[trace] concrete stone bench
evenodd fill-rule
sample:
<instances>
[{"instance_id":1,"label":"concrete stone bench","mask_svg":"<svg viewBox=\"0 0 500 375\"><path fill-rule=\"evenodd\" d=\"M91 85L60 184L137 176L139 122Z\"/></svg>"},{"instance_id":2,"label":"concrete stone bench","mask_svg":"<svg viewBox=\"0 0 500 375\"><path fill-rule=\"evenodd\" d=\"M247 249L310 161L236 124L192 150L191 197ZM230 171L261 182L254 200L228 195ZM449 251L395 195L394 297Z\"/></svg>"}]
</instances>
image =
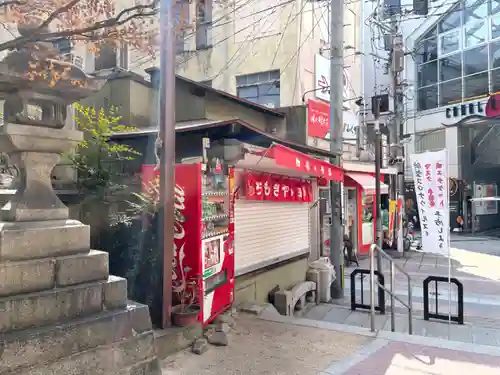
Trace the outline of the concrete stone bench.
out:
<instances>
[{"instance_id":1,"label":"concrete stone bench","mask_svg":"<svg viewBox=\"0 0 500 375\"><path fill-rule=\"evenodd\" d=\"M311 281L304 281L295 285L292 289L288 290L280 290L275 293L274 298L274 305L280 314L287 316L292 316L295 309L301 310L305 306L307 293L308 294L309 292L312 296L312 300L316 302L316 283Z\"/></svg>"}]
</instances>

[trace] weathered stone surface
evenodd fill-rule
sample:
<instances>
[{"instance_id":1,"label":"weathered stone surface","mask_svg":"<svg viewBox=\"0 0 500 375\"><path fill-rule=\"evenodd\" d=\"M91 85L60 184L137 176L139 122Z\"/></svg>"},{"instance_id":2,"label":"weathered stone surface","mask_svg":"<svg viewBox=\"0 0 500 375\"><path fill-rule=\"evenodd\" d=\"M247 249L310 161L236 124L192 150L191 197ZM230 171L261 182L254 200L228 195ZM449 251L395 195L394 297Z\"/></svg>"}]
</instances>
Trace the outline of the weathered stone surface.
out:
<instances>
[{"instance_id":1,"label":"weathered stone surface","mask_svg":"<svg viewBox=\"0 0 500 375\"><path fill-rule=\"evenodd\" d=\"M88 252L90 245L90 227L74 220L62 220L60 221L11 223L4 222L0 223L0 261L15 261L54 257Z\"/></svg>"},{"instance_id":2,"label":"weathered stone surface","mask_svg":"<svg viewBox=\"0 0 500 375\"><path fill-rule=\"evenodd\" d=\"M0 374L18 369L23 366L41 365L75 354L79 351L83 351L95 348L102 345L107 345L141 333L151 331L151 322L149 316L149 310L146 305L128 305L127 308L110 312L105 312L89 317L76 319L70 324L54 325L33 330L26 330L6 333L2 337L2 350L0 365Z\"/></svg>"},{"instance_id":3,"label":"weathered stone surface","mask_svg":"<svg viewBox=\"0 0 500 375\"><path fill-rule=\"evenodd\" d=\"M9 154L10 159L20 170L20 183L16 192L0 211L0 324L0 375L161 375L149 313L147 306L135 305L127 306L127 284L124 278L108 277L108 257L106 253L90 250L90 228L77 221L68 220L68 209L53 191L50 172L63 154L84 137L80 131L14 124L8 122L17 119L16 98L5 104L9 121L0 129L0 148ZM50 111L64 112L59 103L57 107L42 108L45 122Z\"/></svg>"},{"instance_id":4,"label":"weathered stone surface","mask_svg":"<svg viewBox=\"0 0 500 375\"><path fill-rule=\"evenodd\" d=\"M130 367L122 370L115 375L161 375L161 370L160 365L158 359L150 359Z\"/></svg>"},{"instance_id":5,"label":"weathered stone surface","mask_svg":"<svg viewBox=\"0 0 500 375\"><path fill-rule=\"evenodd\" d=\"M55 259L42 259L17 262L12 262L0 263L0 297L17 294L34 292L49 289L54 287Z\"/></svg>"},{"instance_id":6,"label":"weathered stone surface","mask_svg":"<svg viewBox=\"0 0 500 375\"><path fill-rule=\"evenodd\" d=\"M95 250L90 250L90 252L86 254L80 254L63 257L56 259L56 280L57 286L65 286L74 285L82 283L107 279L109 275L109 268L108 253L106 252Z\"/></svg>"},{"instance_id":7,"label":"weathered stone surface","mask_svg":"<svg viewBox=\"0 0 500 375\"><path fill-rule=\"evenodd\" d=\"M84 137L80 131L16 124L7 122L0 130L0 146L3 151L8 153L11 161L21 171L19 187L16 193L11 199L0 211L3 221L30 221L63 220L68 218L68 209L60 200L53 189L50 173L60 159L60 155L69 150ZM9 112L13 107L7 104L4 109ZM7 117L11 116L7 112Z\"/></svg>"},{"instance_id":8,"label":"weathered stone surface","mask_svg":"<svg viewBox=\"0 0 500 375\"><path fill-rule=\"evenodd\" d=\"M231 327L233 327L235 325L235 321L234 319L229 312L227 312L225 313L220 315L216 318L216 322L219 323L226 323Z\"/></svg>"},{"instance_id":9,"label":"weathered stone surface","mask_svg":"<svg viewBox=\"0 0 500 375\"><path fill-rule=\"evenodd\" d=\"M169 355L189 347L198 338L203 337L203 330L200 322L186 327L173 327L163 330L155 330L155 335L157 350L157 354L160 359L163 359Z\"/></svg>"},{"instance_id":10,"label":"weathered stone surface","mask_svg":"<svg viewBox=\"0 0 500 375\"><path fill-rule=\"evenodd\" d=\"M213 334L208 337L208 342L213 345L216 346L228 346L228 338L227 333L220 331L215 331Z\"/></svg>"},{"instance_id":11,"label":"weathered stone surface","mask_svg":"<svg viewBox=\"0 0 500 375\"><path fill-rule=\"evenodd\" d=\"M123 278L115 276L109 276L108 282L103 285L103 310L111 310L124 307L127 305L127 280Z\"/></svg>"},{"instance_id":12,"label":"weathered stone surface","mask_svg":"<svg viewBox=\"0 0 500 375\"><path fill-rule=\"evenodd\" d=\"M21 368L16 371L10 372L9 375L105 375L116 373L120 373L123 369L134 367L139 363L153 360L155 356L153 333L150 331L106 346L102 346L75 354L44 365L27 368ZM157 375L161 375L158 371Z\"/></svg>"},{"instance_id":13,"label":"weathered stone surface","mask_svg":"<svg viewBox=\"0 0 500 375\"><path fill-rule=\"evenodd\" d=\"M126 279L111 276L108 280L94 283L81 285L10 297L0 298L0 332L4 332L51 324L68 319L75 318L100 312L104 308L117 308L126 306Z\"/></svg>"},{"instance_id":14,"label":"weathered stone surface","mask_svg":"<svg viewBox=\"0 0 500 375\"><path fill-rule=\"evenodd\" d=\"M217 322L215 325L215 331L219 332L223 332L227 333L230 331L230 327L228 323L221 322Z\"/></svg>"},{"instance_id":15,"label":"weathered stone surface","mask_svg":"<svg viewBox=\"0 0 500 375\"><path fill-rule=\"evenodd\" d=\"M194 341L192 345L192 352L196 354L200 355L207 351L208 349L208 341L204 338L199 338Z\"/></svg>"}]
</instances>

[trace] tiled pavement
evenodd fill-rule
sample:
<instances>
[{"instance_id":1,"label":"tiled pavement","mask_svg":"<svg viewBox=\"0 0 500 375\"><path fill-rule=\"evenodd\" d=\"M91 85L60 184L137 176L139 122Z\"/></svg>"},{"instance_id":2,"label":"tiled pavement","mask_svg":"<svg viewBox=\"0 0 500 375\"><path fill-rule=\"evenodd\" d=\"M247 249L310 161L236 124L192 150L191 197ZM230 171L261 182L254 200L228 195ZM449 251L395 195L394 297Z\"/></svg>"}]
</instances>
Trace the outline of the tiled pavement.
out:
<instances>
[{"instance_id":1,"label":"tiled pavement","mask_svg":"<svg viewBox=\"0 0 500 375\"><path fill-rule=\"evenodd\" d=\"M484 375L495 375L499 373L500 363L500 356L495 356L428 346L388 340L376 340L359 351L356 356L349 357L343 362L334 364L323 371L320 375L421 375L425 374L432 375L456 375L462 373L474 373Z\"/></svg>"},{"instance_id":2,"label":"tiled pavement","mask_svg":"<svg viewBox=\"0 0 500 375\"><path fill-rule=\"evenodd\" d=\"M477 374L486 375L495 375L499 373L500 363L500 351L498 347L452 341L435 337L425 337L384 331L372 332L365 328L316 320L275 315L265 313L260 316L261 319L283 324L320 329L325 331L332 330L374 338L365 343L354 353L340 360L336 359L329 365L325 367L314 375L457 375L463 371L471 373L475 370ZM240 374L245 374L244 369Z\"/></svg>"}]
</instances>

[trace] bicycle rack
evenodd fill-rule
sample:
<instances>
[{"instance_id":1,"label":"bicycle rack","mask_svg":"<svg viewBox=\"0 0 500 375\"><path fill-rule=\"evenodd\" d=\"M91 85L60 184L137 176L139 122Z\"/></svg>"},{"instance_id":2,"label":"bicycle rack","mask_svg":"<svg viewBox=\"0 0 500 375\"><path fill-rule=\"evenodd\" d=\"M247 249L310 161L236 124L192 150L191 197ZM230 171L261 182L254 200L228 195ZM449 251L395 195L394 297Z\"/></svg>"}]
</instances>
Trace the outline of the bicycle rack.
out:
<instances>
[{"instance_id":1,"label":"bicycle rack","mask_svg":"<svg viewBox=\"0 0 500 375\"><path fill-rule=\"evenodd\" d=\"M456 322L461 325L465 324L464 323L464 309L463 288L463 284L456 278L450 278L443 276L428 276L423 282L424 313L424 320L428 321L430 318L447 321L450 320ZM449 315L439 313L438 305L438 284L439 282L456 284L458 292L458 298L457 315L455 316L451 315L451 311ZM435 283L435 296L436 312L434 313L429 312L429 285L433 280Z\"/></svg>"},{"instance_id":2,"label":"bicycle rack","mask_svg":"<svg viewBox=\"0 0 500 375\"><path fill-rule=\"evenodd\" d=\"M357 308L370 310L371 308L370 304L364 304L364 298L363 281L366 275L368 275L368 279L369 281L370 269L355 269L350 276L351 307L353 311ZM374 309L382 314L385 314L385 292L383 287L379 286L378 293L378 305ZM357 274L361 274L361 303L356 303L356 293L355 282ZM377 278L380 285L385 285L384 277L379 271L375 270L375 274Z\"/></svg>"}]
</instances>

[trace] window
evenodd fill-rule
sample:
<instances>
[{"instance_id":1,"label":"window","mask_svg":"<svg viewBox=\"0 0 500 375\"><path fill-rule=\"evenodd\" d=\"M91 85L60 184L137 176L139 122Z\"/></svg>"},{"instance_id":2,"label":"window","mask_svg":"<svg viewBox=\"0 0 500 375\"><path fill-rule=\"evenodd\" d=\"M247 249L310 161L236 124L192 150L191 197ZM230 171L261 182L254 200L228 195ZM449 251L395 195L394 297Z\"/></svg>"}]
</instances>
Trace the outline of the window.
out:
<instances>
[{"instance_id":1,"label":"window","mask_svg":"<svg viewBox=\"0 0 500 375\"><path fill-rule=\"evenodd\" d=\"M464 51L463 56L464 71L464 75L467 75L482 72L488 70L488 48L485 44L484 46Z\"/></svg>"},{"instance_id":2,"label":"window","mask_svg":"<svg viewBox=\"0 0 500 375\"><path fill-rule=\"evenodd\" d=\"M431 61L436 60L438 55L437 36L434 36L424 40L419 43L416 54L417 56L417 61L420 63L425 63Z\"/></svg>"},{"instance_id":3,"label":"window","mask_svg":"<svg viewBox=\"0 0 500 375\"><path fill-rule=\"evenodd\" d=\"M442 106L453 104L461 101L462 97L462 80L460 77L459 79L451 80L446 82L440 83L439 88L440 92L439 99L439 104Z\"/></svg>"},{"instance_id":4,"label":"window","mask_svg":"<svg viewBox=\"0 0 500 375\"><path fill-rule=\"evenodd\" d=\"M237 96L259 104L273 108L280 106L280 71L271 71L269 72L265 72L242 76L236 77L237 85Z\"/></svg>"},{"instance_id":5,"label":"window","mask_svg":"<svg viewBox=\"0 0 500 375\"><path fill-rule=\"evenodd\" d=\"M212 46L212 0L197 0L196 6L197 6L196 33L196 50L208 48Z\"/></svg>"},{"instance_id":6,"label":"window","mask_svg":"<svg viewBox=\"0 0 500 375\"><path fill-rule=\"evenodd\" d=\"M118 67L125 69L128 69L128 49L126 44L124 42L121 46L117 47L112 43L106 43L101 45L98 53L96 54L95 59L94 67L95 71L111 69Z\"/></svg>"},{"instance_id":7,"label":"window","mask_svg":"<svg viewBox=\"0 0 500 375\"><path fill-rule=\"evenodd\" d=\"M71 53L72 49L71 43L69 39L63 38L55 40L52 42L54 47L59 50L60 53L64 55Z\"/></svg>"},{"instance_id":8,"label":"window","mask_svg":"<svg viewBox=\"0 0 500 375\"><path fill-rule=\"evenodd\" d=\"M438 89L437 85L432 85L418 90L418 108L421 110L425 110L434 108L438 106Z\"/></svg>"},{"instance_id":9,"label":"window","mask_svg":"<svg viewBox=\"0 0 500 375\"><path fill-rule=\"evenodd\" d=\"M447 56L439 60L439 81L446 81L452 79L459 78L462 74L462 57L460 53L455 54Z\"/></svg>"},{"instance_id":10,"label":"window","mask_svg":"<svg viewBox=\"0 0 500 375\"><path fill-rule=\"evenodd\" d=\"M465 101L492 93L500 90L500 0L461 0L442 17L433 28L428 30L417 44L415 50L417 94L415 98L417 110L421 111Z\"/></svg>"},{"instance_id":11,"label":"window","mask_svg":"<svg viewBox=\"0 0 500 375\"><path fill-rule=\"evenodd\" d=\"M189 11L189 0L177 0L173 8L173 19L175 34L176 53L180 53L188 51L188 37L186 32L187 26L190 22Z\"/></svg>"}]
</instances>

